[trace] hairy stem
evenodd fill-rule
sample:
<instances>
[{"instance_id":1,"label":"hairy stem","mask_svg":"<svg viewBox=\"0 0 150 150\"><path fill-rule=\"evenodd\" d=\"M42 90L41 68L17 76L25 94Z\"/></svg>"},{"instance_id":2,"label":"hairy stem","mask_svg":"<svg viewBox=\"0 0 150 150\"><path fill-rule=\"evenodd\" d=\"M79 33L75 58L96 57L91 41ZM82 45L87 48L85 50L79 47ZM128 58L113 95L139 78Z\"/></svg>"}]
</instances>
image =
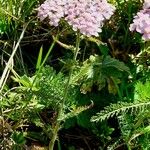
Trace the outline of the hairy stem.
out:
<instances>
[{"instance_id":1,"label":"hairy stem","mask_svg":"<svg viewBox=\"0 0 150 150\"><path fill-rule=\"evenodd\" d=\"M72 66L70 71L69 74L68 80L66 84L66 88L65 88L63 100L61 104L60 103L60 107L58 111L58 117L57 115L56 125L54 126L51 140L49 144L49 150L53 150L55 142L57 138L57 135L60 128L61 120L61 118L60 120L62 114L64 110L64 106L68 93L69 88L72 75L74 68L74 66ZM80 34L78 31L76 41L76 48L74 54L73 61L75 64L79 50L80 40Z\"/></svg>"}]
</instances>

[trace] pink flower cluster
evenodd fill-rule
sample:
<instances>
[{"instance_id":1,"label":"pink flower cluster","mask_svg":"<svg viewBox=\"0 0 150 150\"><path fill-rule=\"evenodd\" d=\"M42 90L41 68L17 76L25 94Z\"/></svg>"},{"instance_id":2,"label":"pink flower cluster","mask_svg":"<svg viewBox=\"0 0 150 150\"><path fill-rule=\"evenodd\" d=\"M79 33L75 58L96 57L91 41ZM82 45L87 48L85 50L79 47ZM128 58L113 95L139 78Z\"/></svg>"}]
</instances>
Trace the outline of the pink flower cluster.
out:
<instances>
[{"instance_id":1,"label":"pink flower cluster","mask_svg":"<svg viewBox=\"0 0 150 150\"><path fill-rule=\"evenodd\" d=\"M40 20L42 21L47 18L49 19L49 24L53 26L58 26L59 22L62 17L64 17L64 7L66 4L66 0L47 0L37 9L38 11L38 15L37 15Z\"/></svg>"},{"instance_id":2,"label":"pink flower cluster","mask_svg":"<svg viewBox=\"0 0 150 150\"><path fill-rule=\"evenodd\" d=\"M136 31L142 34L143 35L142 38L146 41L150 40L150 0L145 0L145 1L143 5L143 9L138 12L136 16L135 16L132 24L131 24L129 29L131 30L129 31Z\"/></svg>"},{"instance_id":3,"label":"pink flower cluster","mask_svg":"<svg viewBox=\"0 0 150 150\"><path fill-rule=\"evenodd\" d=\"M87 36L98 36L98 33L102 31L101 29L103 25L105 20L110 18L113 14L115 10L115 7L114 7L105 0L46 0L38 9L38 16L40 19L41 20L45 20L43 19L48 18L50 21L50 25L57 26L61 18L64 18L68 23L68 24L72 26L74 31L76 31L78 30L83 34Z\"/></svg>"}]
</instances>

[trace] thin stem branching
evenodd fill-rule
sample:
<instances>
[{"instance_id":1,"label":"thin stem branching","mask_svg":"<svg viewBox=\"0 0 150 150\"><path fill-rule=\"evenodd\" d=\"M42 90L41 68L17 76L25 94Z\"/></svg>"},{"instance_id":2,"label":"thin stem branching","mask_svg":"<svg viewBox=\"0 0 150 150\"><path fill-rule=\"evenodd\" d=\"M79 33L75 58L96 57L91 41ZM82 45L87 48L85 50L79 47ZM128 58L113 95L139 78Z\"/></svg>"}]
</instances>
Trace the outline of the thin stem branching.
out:
<instances>
[{"instance_id":1,"label":"thin stem branching","mask_svg":"<svg viewBox=\"0 0 150 150\"><path fill-rule=\"evenodd\" d=\"M61 119L60 119L62 114L64 110L64 105L67 98L68 93L70 85L70 83L72 76L74 68L74 64L71 68L70 72L69 73L68 82L67 80L66 87L64 92L64 96L61 104L60 105L58 112L57 121L56 119L56 124L54 126L51 140L49 144L49 150L53 150L54 148L55 141L57 140L57 135L61 125ZM76 43L76 47L73 58L73 61L75 64L79 50L80 40L80 34L81 33L77 32Z\"/></svg>"}]
</instances>

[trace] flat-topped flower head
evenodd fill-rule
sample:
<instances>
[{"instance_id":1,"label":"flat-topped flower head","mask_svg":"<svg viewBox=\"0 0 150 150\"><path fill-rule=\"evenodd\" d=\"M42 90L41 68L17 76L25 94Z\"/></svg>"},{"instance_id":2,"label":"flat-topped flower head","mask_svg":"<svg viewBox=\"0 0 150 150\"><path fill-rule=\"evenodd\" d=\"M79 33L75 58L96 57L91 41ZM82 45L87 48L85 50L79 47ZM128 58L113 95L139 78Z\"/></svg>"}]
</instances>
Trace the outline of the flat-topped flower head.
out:
<instances>
[{"instance_id":1,"label":"flat-topped flower head","mask_svg":"<svg viewBox=\"0 0 150 150\"><path fill-rule=\"evenodd\" d=\"M49 24L53 26L58 26L59 22L62 17L64 17L64 5L66 4L66 0L46 0L38 9L38 16L40 19L42 21L47 18L49 19Z\"/></svg>"},{"instance_id":2,"label":"flat-topped flower head","mask_svg":"<svg viewBox=\"0 0 150 150\"><path fill-rule=\"evenodd\" d=\"M143 9L150 9L150 0L145 0L144 4L143 5Z\"/></svg>"},{"instance_id":3,"label":"flat-topped flower head","mask_svg":"<svg viewBox=\"0 0 150 150\"><path fill-rule=\"evenodd\" d=\"M135 31L140 33L144 36L141 37L146 41L150 40L150 0L146 0L143 5L143 10L140 10L134 18L133 23L131 24L129 29L131 30L129 31Z\"/></svg>"},{"instance_id":4,"label":"flat-topped flower head","mask_svg":"<svg viewBox=\"0 0 150 150\"><path fill-rule=\"evenodd\" d=\"M79 31L83 34L87 36L98 36L98 33L102 31L101 29L103 25L105 20L110 19L111 16L113 15L115 8L105 0L57 0L59 1L53 0L46 0L38 9L38 16L40 19L41 20L45 20L43 19L47 18L51 21L49 21L50 25L58 26L58 24L61 18L63 18L67 21L69 25L71 25L74 31Z\"/></svg>"},{"instance_id":5,"label":"flat-topped flower head","mask_svg":"<svg viewBox=\"0 0 150 150\"><path fill-rule=\"evenodd\" d=\"M114 12L115 8L112 5L108 4L106 0L86 0L73 0L75 1L69 0L67 6L66 4L65 14L67 15L65 19L73 28L74 31L78 30L83 34L87 36L98 36L98 33L102 31L101 29L103 25L104 20L109 19Z\"/></svg>"}]
</instances>

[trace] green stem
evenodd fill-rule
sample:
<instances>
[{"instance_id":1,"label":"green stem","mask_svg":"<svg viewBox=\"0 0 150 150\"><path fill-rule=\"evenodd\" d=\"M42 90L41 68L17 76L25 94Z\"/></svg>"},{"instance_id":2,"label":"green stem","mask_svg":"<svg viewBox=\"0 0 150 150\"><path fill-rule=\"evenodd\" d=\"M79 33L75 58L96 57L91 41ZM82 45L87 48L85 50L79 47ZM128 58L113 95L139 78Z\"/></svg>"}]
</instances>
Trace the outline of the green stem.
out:
<instances>
[{"instance_id":1,"label":"green stem","mask_svg":"<svg viewBox=\"0 0 150 150\"><path fill-rule=\"evenodd\" d=\"M53 129L53 132L51 140L49 144L49 150L53 150L55 142L56 141L58 132L60 128L61 120L61 116L63 112L64 108L63 110L65 102L65 101L67 97L68 93L68 91L70 84L71 79L74 68L75 67L71 67L71 71L70 69L68 80L66 84L66 88L65 88L63 100L61 104L60 103L60 107L58 111L58 115L57 117L56 124ZM76 41L76 48L74 54L73 61L75 64L79 50L80 40L80 34L78 31Z\"/></svg>"},{"instance_id":2,"label":"green stem","mask_svg":"<svg viewBox=\"0 0 150 150\"><path fill-rule=\"evenodd\" d=\"M127 142L127 149L130 150L131 150L130 146Z\"/></svg>"},{"instance_id":3,"label":"green stem","mask_svg":"<svg viewBox=\"0 0 150 150\"><path fill-rule=\"evenodd\" d=\"M51 52L54 47L56 42L55 41L54 39L53 42L50 47L41 65L39 69L39 70L43 67L49 56Z\"/></svg>"}]
</instances>

